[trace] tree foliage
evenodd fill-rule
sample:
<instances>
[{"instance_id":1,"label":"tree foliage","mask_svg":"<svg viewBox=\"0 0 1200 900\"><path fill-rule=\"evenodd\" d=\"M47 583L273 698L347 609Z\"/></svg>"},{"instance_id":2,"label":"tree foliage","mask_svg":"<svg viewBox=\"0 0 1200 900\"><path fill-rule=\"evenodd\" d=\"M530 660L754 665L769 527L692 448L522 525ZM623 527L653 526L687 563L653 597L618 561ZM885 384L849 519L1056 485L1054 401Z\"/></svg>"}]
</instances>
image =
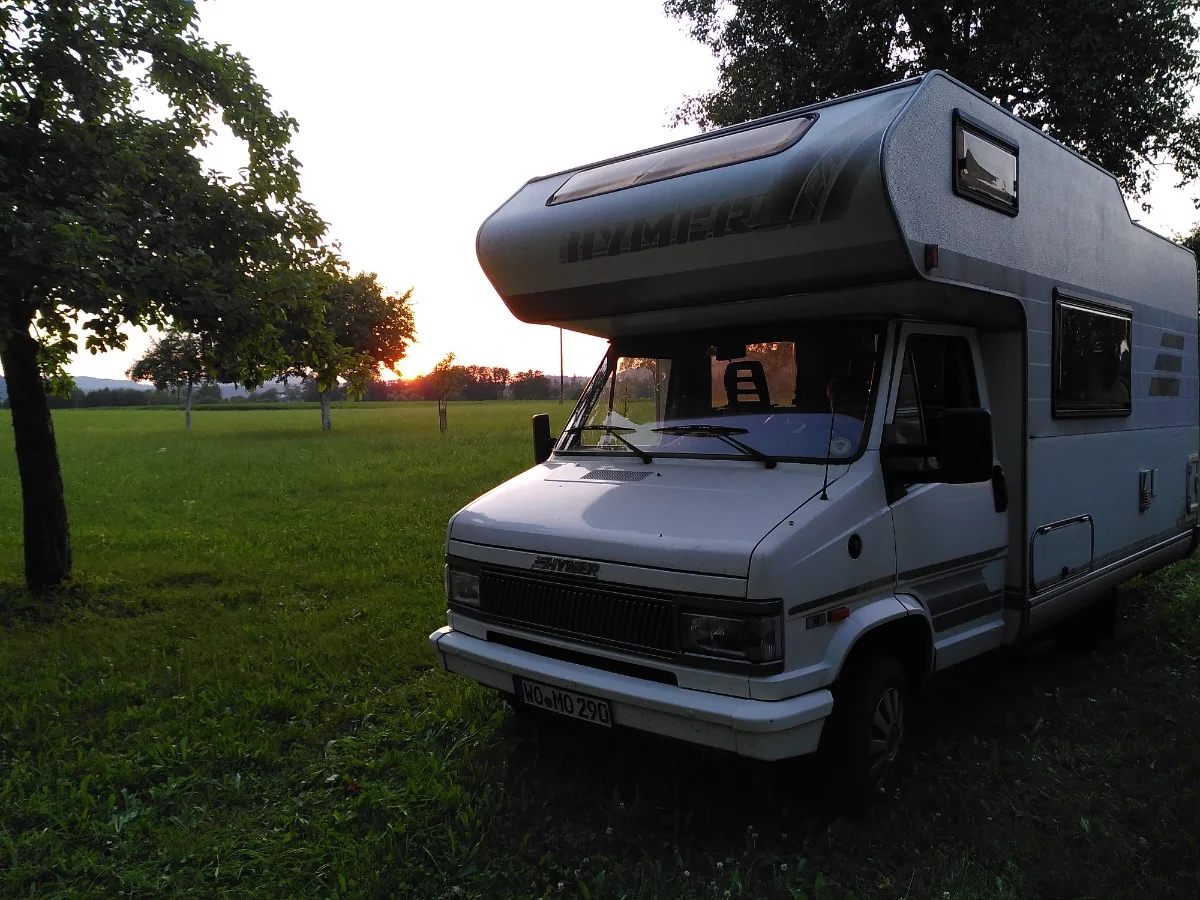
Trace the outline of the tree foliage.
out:
<instances>
[{"instance_id":1,"label":"tree foliage","mask_svg":"<svg viewBox=\"0 0 1200 900\"><path fill-rule=\"evenodd\" d=\"M284 320L303 291L297 280L304 264L320 257L324 223L299 195L298 164L287 146L297 123L274 111L243 56L199 39L195 5L187 0L97 0L48 3L35 0L8 0L0 6L0 29L4 38L0 110L0 159L3 165L0 259L0 340L37 326L44 374L57 377L77 343L72 327L78 321L88 350L124 349L128 325L165 325L172 320L194 332L212 334L232 357L246 359L261 375L273 328ZM196 152L211 137L217 116L248 149L249 165L236 180L205 170ZM141 111L149 103L169 110L159 118Z\"/></svg>"},{"instance_id":2,"label":"tree foliage","mask_svg":"<svg viewBox=\"0 0 1200 900\"><path fill-rule=\"evenodd\" d=\"M1110 170L1130 194L1145 194L1157 163L1173 162L1186 182L1200 176L1200 122L1189 111L1189 92L1197 83L1197 0L896 0L665 0L666 13L685 22L692 36L710 48L719 62L718 88L690 98L676 111L676 120L708 127L727 125L899 80L933 69L944 70Z\"/></svg>"},{"instance_id":3,"label":"tree foliage","mask_svg":"<svg viewBox=\"0 0 1200 900\"><path fill-rule=\"evenodd\" d=\"M358 399L365 395L369 385L382 368L394 371L415 338L415 323L411 304L412 288L397 296L386 292L373 272L351 276L337 267L324 275L325 282L319 304L305 317L289 323L283 331L284 364L276 374L280 377L309 379L315 382L322 400L322 427L330 428L327 394L344 380L349 397Z\"/></svg>"},{"instance_id":4,"label":"tree foliage","mask_svg":"<svg viewBox=\"0 0 1200 900\"><path fill-rule=\"evenodd\" d=\"M205 361L202 343L198 337L172 329L161 338L153 342L148 352L125 373L132 381L153 383L160 392L172 388L185 391L185 428L190 432L193 386L212 380Z\"/></svg>"},{"instance_id":5,"label":"tree foliage","mask_svg":"<svg viewBox=\"0 0 1200 900\"><path fill-rule=\"evenodd\" d=\"M189 387L210 380L205 364L200 340L195 336L172 330L167 332L162 338L152 342L151 347L126 373L129 378L136 382L152 383L159 391L171 388Z\"/></svg>"},{"instance_id":6,"label":"tree foliage","mask_svg":"<svg viewBox=\"0 0 1200 900\"><path fill-rule=\"evenodd\" d=\"M512 375L511 386L511 393L514 400L527 400L531 399L546 400L557 398L557 390L551 379L540 370L527 370Z\"/></svg>"},{"instance_id":7,"label":"tree foliage","mask_svg":"<svg viewBox=\"0 0 1200 900\"><path fill-rule=\"evenodd\" d=\"M511 377L510 369L500 367L488 367L473 365L456 367L460 370L457 377L458 392L464 400L493 400L502 399Z\"/></svg>"}]
</instances>

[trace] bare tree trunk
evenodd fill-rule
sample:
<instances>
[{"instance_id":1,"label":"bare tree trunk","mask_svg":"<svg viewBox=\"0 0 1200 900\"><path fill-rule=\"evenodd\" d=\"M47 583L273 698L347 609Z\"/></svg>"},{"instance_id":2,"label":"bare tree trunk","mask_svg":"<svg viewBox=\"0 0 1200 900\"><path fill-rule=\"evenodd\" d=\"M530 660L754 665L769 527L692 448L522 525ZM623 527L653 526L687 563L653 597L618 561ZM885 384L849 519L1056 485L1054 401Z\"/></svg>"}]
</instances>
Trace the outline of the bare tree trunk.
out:
<instances>
[{"instance_id":1,"label":"bare tree trunk","mask_svg":"<svg viewBox=\"0 0 1200 900\"><path fill-rule=\"evenodd\" d=\"M331 430L330 400L327 391L320 391L319 395L321 406L321 414L322 430L327 431Z\"/></svg>"},{"instance_id":2,"label":"bare tree trunk","mask_svg":"<svg viewBox=\"0 0 1200 900\"><path fill-rule=\"evenodd\" d=\"M35 592L59 585L71 575L72 562L69 529L60 467L50 411L37 359L37 343L26 333L16 333L0 351L0 362L4 369L11 411L17 459L22 491L25 577L28 587Z\"/></svg>"},{"instance_id":3,"label":"bare tree trunk","mask_svg":"<svg viewBox=\"0 0 1200 900\"><path fill-rule=\"evenodd\" d=\"M192 382L189 377L186 390L185 413L185 431L190 433L191 425L191 410Z\"/></svg>"}]
</instances>

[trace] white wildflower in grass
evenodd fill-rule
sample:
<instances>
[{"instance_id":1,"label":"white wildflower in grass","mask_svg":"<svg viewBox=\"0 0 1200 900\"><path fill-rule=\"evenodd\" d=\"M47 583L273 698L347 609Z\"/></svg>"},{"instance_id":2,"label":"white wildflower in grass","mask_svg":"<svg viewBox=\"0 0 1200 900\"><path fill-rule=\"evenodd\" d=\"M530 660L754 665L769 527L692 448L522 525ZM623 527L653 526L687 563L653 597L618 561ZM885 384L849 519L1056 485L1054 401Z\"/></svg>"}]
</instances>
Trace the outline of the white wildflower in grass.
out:
<instances>
[{"instance_id":1,"label":"white wildflower in grass","mask_svg":"<svg viewBox=\"0 0 1200 900\"><path fill-rule=\"evenodd\" d=\"M574 872L574 877L578 878L580 876L581 870L579 869L575 869Z\"/></svg>"},{"instance_id":2,"label":"white wildflower in grass","mask_svg":"<svg viewBox=\"0 0 1200 900\"><path fill-rule=\"evenodd\" d=\"M786 873L788 870L788 866L786 863L782 863L781 865L780 863L780 869L781 871Z\"/></svg>"},{"instance_id":3,"label":"white wildflower in grass","mask_svg":"<svg viewBox=\"0 0 1200 900\"><path fill-rule=\"evenodd\" d=\"M606 827L605 831L606 835L612 836L612 828L610 827Z\"/></svg>"},{"instance_id":4,"label":"white wildflower in grass","mask_svg":"<svg viewBox=\"0 0 1200 900\"><path fill-rule=\"evenodd\" d=\"M719 871L723 869L724 865L724 863L720 861L716 862L716 867Z\"/></svg>"}]
</instances>

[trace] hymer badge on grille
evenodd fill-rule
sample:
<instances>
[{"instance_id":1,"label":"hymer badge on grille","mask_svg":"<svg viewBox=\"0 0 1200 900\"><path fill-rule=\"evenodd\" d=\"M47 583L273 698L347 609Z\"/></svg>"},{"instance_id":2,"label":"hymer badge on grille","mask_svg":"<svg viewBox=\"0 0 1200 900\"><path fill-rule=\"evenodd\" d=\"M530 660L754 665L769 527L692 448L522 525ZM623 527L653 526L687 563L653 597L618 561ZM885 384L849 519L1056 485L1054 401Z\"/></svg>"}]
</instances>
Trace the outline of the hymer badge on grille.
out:
<instances>
[{"instance_id":1,"label":"hymer badge on grille","mask_svg":"<svg viewBox=\"0 0 1200 900\"><path fill-rule=\"evenodd\" d=\"M549 556L537 556L530 567L536 570L594 578L598 577L599 571L599 563L589 562Z\"/></svg>"}]
</instances>

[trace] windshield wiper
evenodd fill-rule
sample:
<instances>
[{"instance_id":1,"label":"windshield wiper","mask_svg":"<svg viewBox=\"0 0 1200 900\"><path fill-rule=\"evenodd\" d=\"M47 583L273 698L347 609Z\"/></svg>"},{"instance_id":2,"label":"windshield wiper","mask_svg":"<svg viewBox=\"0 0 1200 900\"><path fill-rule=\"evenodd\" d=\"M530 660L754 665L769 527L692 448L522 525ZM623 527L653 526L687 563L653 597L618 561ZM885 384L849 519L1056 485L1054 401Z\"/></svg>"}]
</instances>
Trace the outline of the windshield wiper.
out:
<instances>
[{"instance_id":1,"label":"windshield wiper","mask_svg":"<svg viewBox=\"0 0 1200 900\"><path fill-rule=\"evenodd\" d=\"M646 464L652 463L652 455L623 437L623 433L634 433L638 429L621 426L607 425L584 425L565 429L565 433L572 434L590 431L600 431L615 438L628 448Z\"/></svg>"},{"instance_id":2,"label":"windshield wiper","mask_svg":"<svg viewBox=\"0 0 1200 900\"><path fill-rule=\"evenodd\" d=\"M669 426L651 429L654 433L682 436L706 436L715 437L734 447L745 454L762 462L766 468L771 469L777 467L777 460L765 453L736 439L733 435L749 434L749 429L737 427L697 423L697 424Z\"/></svg>"}]
</instances>

